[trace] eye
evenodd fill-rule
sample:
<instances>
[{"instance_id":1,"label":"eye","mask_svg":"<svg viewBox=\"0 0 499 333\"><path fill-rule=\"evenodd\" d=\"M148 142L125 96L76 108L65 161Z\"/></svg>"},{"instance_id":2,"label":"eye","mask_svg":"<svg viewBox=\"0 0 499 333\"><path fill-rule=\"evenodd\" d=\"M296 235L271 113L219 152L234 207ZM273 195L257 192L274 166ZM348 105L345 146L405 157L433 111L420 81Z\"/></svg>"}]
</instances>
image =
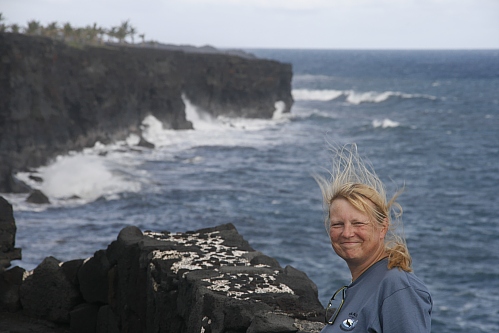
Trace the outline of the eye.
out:
<instances>
[{"instance_id":1,"label":"eye","mask_svg":"<svg viewBox=\"0 0 499 333\"><path fill-rule=\"evenodd\" d=\"M330 227L331 228L339 228L343 226L343 223L341 222L331 222Z\"/></svg>"},{"instance_id":2,"label":"eye","mask_svg":"<svg viewBox=\"0 0 499 333\"><path fill-rule=\"evenodd\" d=\"M364 226L368 223L366 222L356 221L352 223L353 226L360 227Z\"/></svg>"}]
</instances>

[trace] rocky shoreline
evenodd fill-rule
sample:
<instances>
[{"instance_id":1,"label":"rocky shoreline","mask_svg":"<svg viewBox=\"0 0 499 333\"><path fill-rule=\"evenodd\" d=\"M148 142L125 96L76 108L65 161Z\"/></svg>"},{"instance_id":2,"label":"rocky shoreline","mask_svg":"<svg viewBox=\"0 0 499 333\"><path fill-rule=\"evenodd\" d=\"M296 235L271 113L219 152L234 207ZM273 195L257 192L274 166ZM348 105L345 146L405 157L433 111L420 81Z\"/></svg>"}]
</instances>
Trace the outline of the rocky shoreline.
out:
<instances>
[{"instance_id":1,"label":"rocky shoreline","mask_svg":"<svg viewBox=\"0 0 499 333\"><path fill-rule=\"evenodd\" d=\"M252 248L231 223L214 227L181 233L142 231L133 226L125 227L106 249L99 250L90 258L61 262L53 257L48 257L32 271L26 271L18 266L5 270L11 264L4 261L0 275L0 320L0 331L28 332L34 329L43 332L171 332L179 333L222 332L268 333L277 332L319 332L323 326L324 309L318 299L317 287L304 273L290 266L281 267L276 260ZM0 228L13 222L12 207L2 197ZM2 243L2 249L15 249L12 237ZM7 251L1 251L0 258L4 258Z\"/></svg>"},{"instance_id":2,"label":"rocky shoreline","mask_svg":"<svg viewBox=\"0 0 499 333\"><path fill-rule=\"evenodd\" d=\"M163 123L164 128L179 129L190 129L193 125L186 119L184 97L198 107L214 116L222 115L232 117L271 118L276 108L276 102L280 102L284 112L289 112L293 102L291 91L292 65L269 60L248 58L230 54L216 53L187 52L177 49L116 46L107 45L75 47L50 38L8 33L0 33L0 134L0 193L32 191L12 176L19 171L24 171L44 165L58 155L94 146L96 142L107 143L125 139L131 134L141 135L141 124L146 116L152 115Z\"/></svg>"}]
</instances>

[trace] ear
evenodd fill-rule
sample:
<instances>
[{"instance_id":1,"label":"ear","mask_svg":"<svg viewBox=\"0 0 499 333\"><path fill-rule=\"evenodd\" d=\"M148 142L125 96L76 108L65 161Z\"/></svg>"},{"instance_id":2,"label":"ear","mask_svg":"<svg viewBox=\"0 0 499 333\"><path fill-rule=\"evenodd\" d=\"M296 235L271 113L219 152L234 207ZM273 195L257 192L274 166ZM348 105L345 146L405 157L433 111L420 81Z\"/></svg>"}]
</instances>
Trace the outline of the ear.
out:
<instances>
[{"instance_id":1,"label":"ear","mask_svg":"<svg viewBox=\"0 0 499 333\"><path fill-rule=\"evenodd\" d=\"M388 218L385 218L381 227L380 228L380 239L384 239L386 235L388 230L389 224Z\"/></svg>"}]
</instances>

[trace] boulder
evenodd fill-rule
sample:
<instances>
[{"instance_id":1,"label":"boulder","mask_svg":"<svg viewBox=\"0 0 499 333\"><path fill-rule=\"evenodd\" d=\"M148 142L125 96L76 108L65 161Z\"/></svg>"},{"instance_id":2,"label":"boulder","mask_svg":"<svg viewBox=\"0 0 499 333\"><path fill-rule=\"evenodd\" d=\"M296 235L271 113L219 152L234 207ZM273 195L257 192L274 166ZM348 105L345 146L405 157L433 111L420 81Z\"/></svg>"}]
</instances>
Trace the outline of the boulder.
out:
<instances>
[{"instance_id":1,"label":"boulder","mask_svg":"<svg viewBox=\"0 0 499 333\"><path fill-rule=\"evenodd\" d=\"M84 261L83 259L75 259L77 260L72 260L62 263L61 267L68 280L69 281L75 286L79 287L78 274L80 267L83 265Z\"/></svg>"},{"instance_id":2,"label":"boulder","mask_svg":"<svg viewBox=\"0 0 499 333\"><path fill-rule=\"evenodd\" d=\"M104 305L99 308L96 331L98 333L120 333L118 325L118 319L109 305Z\"/></svg>"},{"instance_id":3,"label":"boulder","mask_svg":"<svg viewBox=\"0 0 499 333\"><path fill-rule=\"evenodd\" d=\"M107 304L109 301L109 280L108 273L110 269L110 265L105 250L100 250L95 253L94 256L84 261L78 272L78 277L79 287L85 301L89 303L98 303Z\"/></svg>"},{"instance_id":4,"label":"boulder","mask_svg":"<svg viewBox=\"0 0 499 333\"><path fill-rule=\"evenodd\" d=\"M138 144L137 145L137 146L146 148L153 149L155 148L155 145L152 143L148 141L141 136Z\"/></svg>"},{"instance_id":5,"label":"boulder","mask_svg":"<svg viewBox=\"0 0 499 333\"><path fill-rule=\"evenodd\" d=\"M25 271L23 268L16 266L0 274L0 311L6 311L13 312L18 311L21 307L19 292L19 290L23 280L23 275Z\"/></svg>"},{"instance_id":6,"label":"boulder","mask_svg":"<svg viewBox=\"0 0 499 333\"><path fill-rule=\"evenodd\" d=\"M61 267L62 263L54 257L48 257L32 271L26 273L24 280L20 288L20 298L23 310L27 314L34 317L45 319L58 323L69 323L70 318L69 314L74 307L82 302L81 294L77 288L69 280Z\"/></svg>"},{"instance_id":7,"label":"boulder","mask_svg":"<svg viewBox=\"0 0 499 333\"><path fill-rule=\"evenodd\" d=\"M97 328L97 323L99 310L100 306L96 304L84 303L76 306L70 313L70 329L71 333L95 333Z\"/></svg>"},{"instance_id":8,"label":"boulder","mask_svg":"<svg viewBox=\"0 0 499 333\"><path fill-rule=\"evenodd\" d=\"M33 190L29 196L27 197L26 201L30 203L39 204L49 204L50 202L50 200L48 198L42 191L38 190Z\"/></svg>"}]
</instances>

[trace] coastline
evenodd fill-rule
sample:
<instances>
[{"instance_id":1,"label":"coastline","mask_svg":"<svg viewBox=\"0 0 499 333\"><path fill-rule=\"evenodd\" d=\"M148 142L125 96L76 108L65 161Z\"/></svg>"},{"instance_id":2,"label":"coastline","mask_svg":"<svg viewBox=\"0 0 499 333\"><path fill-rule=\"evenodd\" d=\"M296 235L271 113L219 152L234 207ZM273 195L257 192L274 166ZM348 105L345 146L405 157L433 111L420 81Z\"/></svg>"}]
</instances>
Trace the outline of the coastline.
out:
<instances>
[{"instance_id":1,"label":"coastline","mask_svg":"<svg viewBox=\"0 0 499 333\"><path fill-rule=\"evenodd\" d=\"M220 116L270 119L276 109L276 102L283 102L283 112L289 112L293 102L291 91L292 65L270 60L257 59L222 53L185 52L180 49L169 49L117 46L109 47L87 46L76 48L47 37L38 37L7 33L0 33L0 46L5 52L0 67L0 95L5 96L0 105L0 115L3 119L0 130L3 135L0 144L0 193L29 193L31 189L14 177L15 173L44 165L58 155L94 146L97 142L108 143L126 139L131 134L141 136L142 121L150 114L162 122L163 127L177 130L192 129L192 124L186 119L184 97L199 108L215 117Z\"/></svg>"}]
</instances>

